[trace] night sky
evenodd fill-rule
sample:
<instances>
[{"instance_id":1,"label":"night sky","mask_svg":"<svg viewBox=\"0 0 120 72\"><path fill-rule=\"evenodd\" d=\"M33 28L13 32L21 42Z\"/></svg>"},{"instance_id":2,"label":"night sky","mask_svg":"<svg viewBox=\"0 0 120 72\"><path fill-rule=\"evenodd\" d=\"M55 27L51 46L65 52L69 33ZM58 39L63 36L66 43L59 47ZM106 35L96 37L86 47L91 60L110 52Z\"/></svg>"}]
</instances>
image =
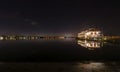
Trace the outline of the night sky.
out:
<instances>
[{"instance_id":1,"label":"night sky","mask_svg":"<svg viewBox=\"0 0 120 72\"><path fill-rule=\"evenodd\" d=\"M43 0L20 0L2 0L4 1L0 1L0 34L26 34L52 34L50 35L59 34L75 34L81 31L92 27L99 28L107 35L120 35L120 7L119 2L95 0L96 1L88 0L78 1L72 0L74 1L68 0L70 1L60 0L47 0L49 1Z\"/></svg>"}]
</instances>

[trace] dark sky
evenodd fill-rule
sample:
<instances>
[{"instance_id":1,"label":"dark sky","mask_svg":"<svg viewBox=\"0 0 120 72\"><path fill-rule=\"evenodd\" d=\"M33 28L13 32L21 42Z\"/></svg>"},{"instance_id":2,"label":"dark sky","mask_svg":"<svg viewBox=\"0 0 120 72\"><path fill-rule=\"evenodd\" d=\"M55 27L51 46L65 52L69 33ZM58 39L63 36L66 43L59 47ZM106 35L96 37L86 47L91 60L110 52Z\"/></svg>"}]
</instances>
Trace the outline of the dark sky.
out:
<instances>
[{"instance_id":1,"label":"dark sky","mask_svg":"<svg viewBox=\"0 0 120 72\"><path fill-rule=\"evenodd\" d=\"M88 0L77 0L79 1L72 0L74 1L68 0L47 0L24 0L2 0L4 1L0 1L0 30L1 34L3 33L7 34L12 34L21 33L19 34L25 33L30 34L34 33L43 34L72 34L77 33L85 29L92 27L100 28L106 35L120 35L120 7L119 2L95 0L96 1Z\"/></svg>"}]
</instances>

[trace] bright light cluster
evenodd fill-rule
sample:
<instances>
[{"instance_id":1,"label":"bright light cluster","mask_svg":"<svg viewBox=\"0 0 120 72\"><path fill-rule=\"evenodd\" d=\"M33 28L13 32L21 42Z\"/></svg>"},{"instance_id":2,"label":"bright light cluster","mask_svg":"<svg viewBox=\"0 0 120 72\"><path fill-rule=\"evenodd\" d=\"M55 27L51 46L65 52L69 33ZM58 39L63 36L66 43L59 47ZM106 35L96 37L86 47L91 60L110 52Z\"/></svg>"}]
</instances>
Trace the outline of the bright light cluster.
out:
<instances>
[{"instance_id":1,"label":"bright light cluster","mask_svg":"<svg viewBox=\"0 0 120 72\"><path fill-rule=\"evenodd\" d=\"M99 37L100 35L100 31L90 31L85 33L85 37Z\"/></svg>"},{"instance_id":2,"label":"bright light cluster","mask_svg":"<svg viewBox=\"0 0 120 72\"><path fill-rule=\"evenodd\" d=\"M97 29L90 29L83 31L79 33L78 34L78 38L81 39L90 39L94 40L101 39L103 35L101 31Z\"/></svg>"}]
</instances>

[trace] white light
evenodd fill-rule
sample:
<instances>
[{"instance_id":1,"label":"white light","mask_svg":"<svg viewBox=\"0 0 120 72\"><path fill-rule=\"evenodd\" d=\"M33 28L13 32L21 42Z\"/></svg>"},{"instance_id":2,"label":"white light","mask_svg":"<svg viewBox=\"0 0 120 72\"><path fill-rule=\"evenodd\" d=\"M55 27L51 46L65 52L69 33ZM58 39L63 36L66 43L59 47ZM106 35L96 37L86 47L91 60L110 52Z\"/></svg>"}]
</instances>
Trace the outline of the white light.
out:
<instances>
[{"instance_id":1,"label":"white light","mask_svg":"<svg viewBox=\"0 0 120 72\"><path fill-rule=\"evenodd\" d=\"M0 38L0 40L3 40L4 39L1 35Z\"/></svg>"},{"instance_id":2,"label":"white light","mask_svg":"<svg viewBox=\"0 0 120 72\"><path fill-rule=\"evenodd\" d=\"M88 32L84 35L90 35L90 32Z\"/></svg>"}]
</instances>

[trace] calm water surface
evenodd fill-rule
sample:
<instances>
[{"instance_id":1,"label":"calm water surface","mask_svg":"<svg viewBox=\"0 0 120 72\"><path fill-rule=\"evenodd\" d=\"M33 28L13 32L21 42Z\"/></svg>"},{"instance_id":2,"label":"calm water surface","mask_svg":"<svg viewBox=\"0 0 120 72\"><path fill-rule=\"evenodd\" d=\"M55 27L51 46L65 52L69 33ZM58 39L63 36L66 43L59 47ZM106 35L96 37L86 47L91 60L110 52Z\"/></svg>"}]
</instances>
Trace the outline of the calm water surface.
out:
<instances>
[{"instance_id":1,"label":"calm water surface","mask_svg":"<svg viewBox=\"0 0 120 72\"><path fill-rule=\"evenodd\" d=\"M99 42L87 41L83 41L71 39L68 39L64 40L49 40L25 41L1 41L0 44L0 61L1 61L0 65L1 69L0 69L2 72L6 72L6 70L10 71L11 72L17 71L18 72L41 72L39 71L46 72L120 72L120 45L118 44L114 44L103 42L105 43Z\"/></svg>"}]
</instances>

